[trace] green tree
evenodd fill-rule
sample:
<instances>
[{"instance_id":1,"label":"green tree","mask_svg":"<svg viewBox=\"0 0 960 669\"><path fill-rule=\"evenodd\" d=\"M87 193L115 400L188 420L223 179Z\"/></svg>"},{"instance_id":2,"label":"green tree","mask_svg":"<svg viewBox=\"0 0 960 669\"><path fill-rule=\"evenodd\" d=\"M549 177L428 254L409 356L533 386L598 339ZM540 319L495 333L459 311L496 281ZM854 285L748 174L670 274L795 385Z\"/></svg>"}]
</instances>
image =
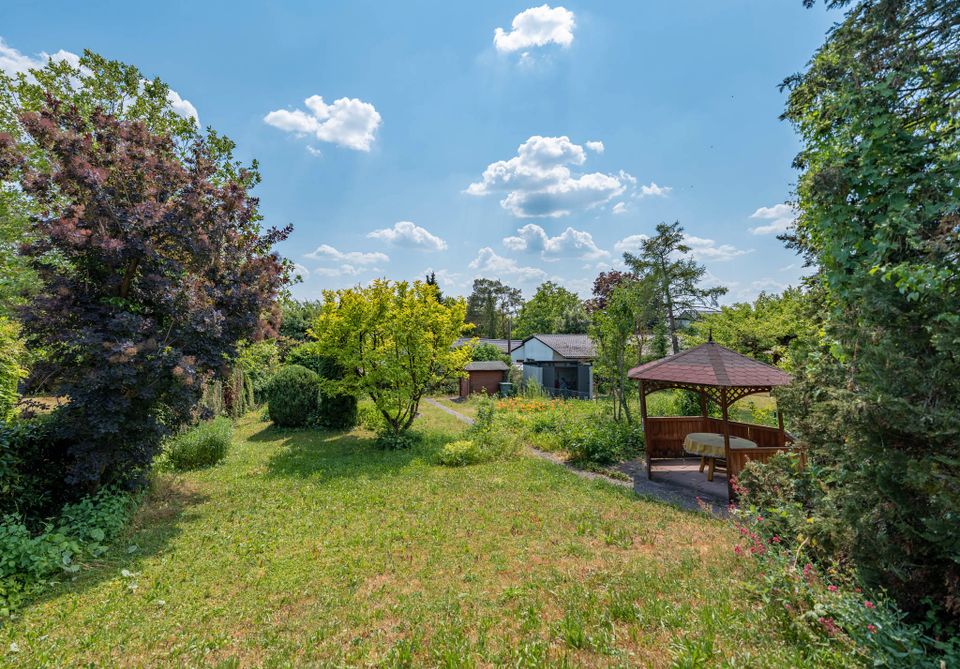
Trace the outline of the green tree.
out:
<instances>
[{"instance_id":1,"label":"green tree","mask_svg":"<svg viewBox=\"0 0 960 669\"><path fill-rule=\"evenodd\" d=\"M594 364L598 377L606 379L610 384L614 400L614 418L618 420L622 417L628 422L632 421L628 400L629 391L633 382L628 380L627 374L631 366L641 359L643 352L643 340L639 334L646 331L654 309L656 285L649 279L645 281L629 278L621 281L604 296L604 308L595 312L589 334L596 344L597 356Z\"/></svg>"},{"instance_id":2,"label":"green tree","mask_svg":"<svg viewBox=\"0 0 960 669\"><path fill-rule=\"evenodd\" d=\"M502 361L509 364L510 360L509 356L501 352L499 348L493 344L487 343L480 343L471 349L471 359L474 361Z\"/></svg>"},{"instance_id":3,"label":"green tree","mask_svg":"<svg viewBox=\"0 0 960 669\"><path fill-rule=\"evenodd\" d=\"M432 286L436 289L437 299L442 302L444 301L444 297L437 281L435 272L431 271L425 275L425 283Z\"/></svg>"},{"instance_id":4,"label":"green tree","mask_svg":"<svg viewBox=\"0 0 960 669\"><path fill-rule=\"evenodd\" d=\"M322 309L322 303L318 301L300 301L290 298L286 298L281 303L281 319L279 331L282 337L292 340L295 344L309 341L308 330L312 323L320 313Z\"/></svg>"},{"instance_id":5,"label":"green tree","mask_svg":"<svg viewBox=\"0 0 960 669\"><path fill-rule=\"evenodd\" d=\"M323 382L343 394L369 395L391 433L400 434L411 426L417 414L420 400L428 388L460 375L471 354L469 347L453 348L453 343L468 330L464 320L466 306L462 298L447 304L438 301L435 287L419 281L413 283L376 280L368 286L336 291L325 291L323 307L311 330L317 339L321 354L335 360L345 372L344 379Z\"/></svg>"},{"instance_id":6,"label":"green tree","mask_svg":"<svg viewBox=\"0 0 960 669\"><path fill-rule=\"evenodd\" d=\"M691 249L685 242L683 228L676 222L669 225L665 223L658 224L655 236L645 240L638 255L624 253L624 260L635 275L642 276L651 276L657 288L657 298L662 305L666 326L674 354L680 351L678 320L681 314L708 306L716 306L718 297L728 292L725 287L704 288L700 285L707 269L688 256Z\"/></svg>"},{"instance_id":7,"label":"green tree","mask_svg":"<svg viewBox=\"0 0 960 669\"><path fill-rule=\"evenodd\" d=\"M506 285L498 280L480 278L474 280L472 291L467 301L466 320L476 326L472 335L488 338L506 338L510 333L510 322L523 303L521 291Z\"/></svg>"},{"instance_id":8,"label":"green tree","mask_svg":"<svg viewBox=\"0 0 960 669\"><path fill-rule=\"evenodd\" d=\"M784 399L814 460L828 468L833 496L853 534L850 552L865 581L885 587L909 610L920 613L928 601L956 622L960 620L960 308L960 2L955 0L828 1L829 6L850 8L804 71L784 81L790 95L784 116L801 135L803 147L794 164L800 171L796 194L799 216L787 242L813 264L826 345L807 350L795 387Z\"/></svg>"},{"instance_id":9,"label":"green tree","mask_svg":"<svg viewBox=\"0 0 960 669\"><path fill-rule=\"evenodd\" d=\"M739 303L722 307L718 313L708 314L693 322L683 338L685 344L692 346L704 343L710 338L722 345L754 358L792 370L794 366L790 350L800 343L815 343L817 326L808 313L809 299L800 288L789 288L780 294L761 293L752 303Z\"/></svg>"},{"instance_id":10,"label":"green tree","mask_svg":"<svg viewBox=\"0 0 960 669\"><path fill-rule=\"evenodd\" d=\"M514 335L520 339L538 333L550 334L559 333L586 333L589 325L589 318L581 300L576 294L553 282L547 281L539 286L534 296L522 306L516 324Z\"/></svg>"}]
</instances>

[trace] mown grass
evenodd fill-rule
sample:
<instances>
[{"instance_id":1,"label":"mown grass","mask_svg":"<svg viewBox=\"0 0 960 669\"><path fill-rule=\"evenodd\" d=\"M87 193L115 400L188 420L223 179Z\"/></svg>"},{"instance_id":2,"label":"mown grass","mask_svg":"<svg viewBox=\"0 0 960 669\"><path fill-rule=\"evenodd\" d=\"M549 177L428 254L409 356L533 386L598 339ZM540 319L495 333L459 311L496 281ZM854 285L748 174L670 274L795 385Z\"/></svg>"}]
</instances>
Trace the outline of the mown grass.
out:
<instances>
[{"instance_id":1,"label":"mown grass","mask_svg":"<svg viewBox=\"0 0 960 669\"><path fill-rule=\"evenodd\" d=\"M722 521L639 499L618 487L579 478L562 467L531 457L449 469L434 463L435 448L461 433L462 423L426 404L416 427L425 437L418 448L399 452L375 451L370 433L276 430L253 414L238 422L235 444L223 463L210 469L159 478L125 538L101 561L50 591L0 628L0 662L7 666L350 666L722 666L778 667L812 665L799 646L782 637L746 595L751 567L733 558L734 532Z\"/></svg>"}]
</instances>

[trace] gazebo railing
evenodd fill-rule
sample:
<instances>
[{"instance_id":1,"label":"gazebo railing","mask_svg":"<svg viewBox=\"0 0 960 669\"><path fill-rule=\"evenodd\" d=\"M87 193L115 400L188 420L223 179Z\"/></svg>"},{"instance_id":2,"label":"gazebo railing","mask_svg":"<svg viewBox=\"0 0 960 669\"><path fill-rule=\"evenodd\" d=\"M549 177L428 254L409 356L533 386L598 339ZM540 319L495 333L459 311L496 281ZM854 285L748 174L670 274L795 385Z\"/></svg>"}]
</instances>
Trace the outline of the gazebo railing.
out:
<instances>
[{"instance_id":1,"label":"gazebo railing","mask_svg":"<svg viewBox=\"0 0 960 669\"><path fill-rule=\"evenodd\" d=\"M723 421L715 418L699 416L683 416L679 417L647 417L645 436L646 461L649 470L652 460L690 457L683 447L684 438L691 432L723 433ZM729 421L730 435L745 438L757 444L757 449L732 449L727 466L729 474L737 474L750 459L765 462L777 452L797 450L801 453L801 465L805 459L802 449L792 444L793 440L792 436L773 427Z\"/></svg>"}]
</instances>

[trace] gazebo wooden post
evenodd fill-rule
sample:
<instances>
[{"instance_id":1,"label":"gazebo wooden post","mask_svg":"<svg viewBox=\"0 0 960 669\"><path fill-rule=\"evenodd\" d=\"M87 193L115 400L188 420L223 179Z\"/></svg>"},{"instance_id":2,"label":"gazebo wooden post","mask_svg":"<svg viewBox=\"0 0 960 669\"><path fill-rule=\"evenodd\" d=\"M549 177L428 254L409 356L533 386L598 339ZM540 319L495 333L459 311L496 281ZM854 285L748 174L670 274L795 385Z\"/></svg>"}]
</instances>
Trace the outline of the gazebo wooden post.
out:
<instances>
[{"instance_id":1,"label":"gazebo wooden post","mask_svg":"<svg viewBox=\"0 0 960 669\"><path fill-rule=\"evenodd\" d=\"M650 450L648 446L649 440L649 436L647 430L647 414L646 389L642 378L639 382L640 405L641 413L641 424L645 441L645 463L648 480L652 478L651 469L651 463Z\"/></svg>"},{"instance_id":2,"label":"gazebo wooden post","mask_svg":"<svg viewBox=\"0 0 960 669\"><path fill-rule=\"evenodd\" d=\"M732 495L733 491L731 483L730 436L728 405L728 396L726 387L720 387L720 394L723 425L724 447L724 455L727 465L727 476L728 498L732 500Z\"/></svg>"},{"instance_id":3,"label":"gazebo wooden post","mask_svg":"<svg viewBox=\"0 0 960 669\"><path fill-rule=\"evenodd\" d=\"M784 423L783 419L782 412L779 407L779 402L777 405L777 413L778 425L780 436L780 446L786 446L786 441Z\"/></svg>"},{"instance_id":4,"label":"gazebo wooden post","mask_svg":"<svg viewBox=\"0 0 960 669\"><path fill-rule=\"evenodd\" d=\"M700 387L699 391L701 411L701 416L706 419L708 415L708 409L706 390L702 387Z\"/></svg>"}]
</instances>

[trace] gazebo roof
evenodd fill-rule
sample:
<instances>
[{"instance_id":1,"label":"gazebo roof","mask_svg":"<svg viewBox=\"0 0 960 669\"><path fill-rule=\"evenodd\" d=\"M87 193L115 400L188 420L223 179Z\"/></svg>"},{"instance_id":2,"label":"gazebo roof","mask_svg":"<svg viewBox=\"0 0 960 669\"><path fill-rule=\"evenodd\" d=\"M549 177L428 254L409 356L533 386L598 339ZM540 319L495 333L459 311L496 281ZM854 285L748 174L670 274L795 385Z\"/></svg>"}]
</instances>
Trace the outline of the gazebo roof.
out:
<instances>
[{"instance_id":1,"label":"gazebo roof","mask_svg":"<svg viewBox=\"0 0 960 669\"><path fill-rule=\"evenodd\" d=\"M713 342L709 342L661 359L643 364L630 370L627 376L631 379L690 385L725 387L769 387L789 384L792 379L790 375L775 367L742 355Z\"/></svg>"}]
</instances>

